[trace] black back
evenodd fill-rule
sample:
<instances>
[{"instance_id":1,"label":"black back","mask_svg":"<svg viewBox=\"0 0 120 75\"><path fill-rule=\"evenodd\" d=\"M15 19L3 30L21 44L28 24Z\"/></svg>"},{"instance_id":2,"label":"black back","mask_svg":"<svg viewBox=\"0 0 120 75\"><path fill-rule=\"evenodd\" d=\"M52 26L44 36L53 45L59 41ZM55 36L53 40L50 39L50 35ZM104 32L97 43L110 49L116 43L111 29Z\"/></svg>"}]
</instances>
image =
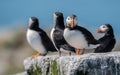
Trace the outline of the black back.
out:
<instances>
[{"instance_id":1,"label":"black back","mask_svg":"<svg viewBox=\"0 0 120 75\"><path fill-rule=\"evenodd\" d=\"M39 22L37 18L35 17L31 17L31 20L34 22L30 23L29 28L35 30L37 28L39 28Z\"/></svg>"},{"instance_id":2,"label":"black back","mask_svg":"<svg viewBox=\"0 0 120 75\"><path fill-rule=\"evenodd\" d=\"M97 53L108 52L112 51L113 47L114 48L116 41L113 37L109 36L104 36L103 38L99 39L100 44L101 45L97 47L94 52Z\"/></svg>"},{"instance_id":3,"label":"black back","mask_svg":"<svg viewBox=\"0 0 120 75\"><path fill-rule=\"evenodd\" d=\"M52 42L48 36L47 37L46 31L45 33L42 29L38 28L39 29L34 30L38 32L42 40L42 43L45 47L47 51L53 51L51 52L57 51L54 46Z\"/></svg>"},{"instance_id":4,"label":"black back","mask_svg":"<svg viewBox=\"0 0 120 75\"><path fill-rule=\"evenodd\" d=\"M55 28L54 26L55 30L52 35L54 36L52 37L55 44L58 50L60 50L60 48L62 48L66 50L71 50L69 51L75 52L75 48L74 48L67 43L63 36L64 28L65 30L64 21L63 14L59 12L56 12L55 15L57 13L57 15L60 14L62 15L57 17L54 19L55 23L54 21L55 25Z\"/></svg>"},{"instance_id":5,"label":"black back","mask_svg":"<svg viewBox=\"0 0 120 75\"><path fill-rule=\"evenodd\" d=\"M91 32L86 29L83 27L76 25L78 26L73 27L75 28L70 28L68 29L74 30L78 30L84 35L86 40L87 40L89 46L89 44L98 44L99 43L94 37Z\"/></svg>"},{"instance_id":6,"label":"black back","mask_svg":"<svg viewBox=\"0 0 120 75\"><path fill-rule=\"evenodd\" d=\"M101 45L97 47L94 52L97 53L108 52L112 51L112 50L114 47L116 43L116 41L114 37L113 30L112 26L110 24L104 24L107 25L107 26L109 29L107 33L101 38L98 40L100 44Z\"/></svg>"},{"instance_id":7,"label":"black back","mask_svg":"<svg viewBox=\"0 0 120 75\"><path fill-rule=\"evenodd\" d=\"M59 51L61 47L62 48L66 50L69 50L75 52L75 48L74 48L67 43L63 36L63 33L64 29L61 29L56 27L54 33L53 31L54 38L53 36L53 40L55 44Z\"/></svg>"},{"instance_id":8,"label":"black back","mask_svg":"<svg viewBox=\"0 0 120 75\"><path fill-rule=\"evenodd\" d=\"M54 21L55 27L62 29L64 29L65 28L64 23L64 18L62 13L60 12L55 12L56 17L54 17Z\"/></svg>"}]
</instances>

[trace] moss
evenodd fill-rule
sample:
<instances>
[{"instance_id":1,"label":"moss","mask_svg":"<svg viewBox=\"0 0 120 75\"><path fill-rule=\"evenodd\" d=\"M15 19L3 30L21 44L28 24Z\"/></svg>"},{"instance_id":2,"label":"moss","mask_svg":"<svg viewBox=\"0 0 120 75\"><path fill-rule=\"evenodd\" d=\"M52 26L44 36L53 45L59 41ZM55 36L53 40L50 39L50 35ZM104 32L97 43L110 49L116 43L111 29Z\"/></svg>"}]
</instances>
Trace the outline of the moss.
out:
<instances>
[{"instance_id":1,"label":"moss","mask_svg":"<svg viewBox=\"0 0 120 75\"><path fill-rule=\"evenodd\" d=\"M65 74L61 73L60 68L56 61L54 59L53 61L52 59L51 64L48 64L47 71L46 70L46 75L63 75ZM30 75L42 75L42 69L40 67L39 68L37 64L33 64L29 70L26 72Z\"/></svg>"},{"instance_id":2,"label":"moss","mask_svg":"<svg viewBox=\"0 0 120 75\"><path fill-rule=\"evenodd\" d=\"M60 66L58 64L58 73L59 75L63 75L60 70Z\"/></svg>"},{"instance_id":3,"label":"moss","mask_svg":"<svg viewBox=\"0 0 120 75\"><path fill-rule=\"evenodd\" d=\"M51 60L51 71L52 75L58 75L59 73L58 72L57 63L54 59L52 62Z\"/></svg>"},{"instance_id":4,"label":"moss","mask_svg":"<svg viewBox=\"0 0 120 75\"><path fill-rule=\"evenodd\" d=\"M33 65L32 64L30 71L29 69L29 74L32 75L42 75L42 71L40 67L37 66L37 64Z\"/></svg>"},{"instance_id":5,"label":"moss","mask_svg":"<svg viewBox=\"0 0 120 75\"><path fill-rule=\"evenodd\" d=\"M49 75L50 71L50 63L47 68L46 75Z\"/></svg>"}]
</instances>

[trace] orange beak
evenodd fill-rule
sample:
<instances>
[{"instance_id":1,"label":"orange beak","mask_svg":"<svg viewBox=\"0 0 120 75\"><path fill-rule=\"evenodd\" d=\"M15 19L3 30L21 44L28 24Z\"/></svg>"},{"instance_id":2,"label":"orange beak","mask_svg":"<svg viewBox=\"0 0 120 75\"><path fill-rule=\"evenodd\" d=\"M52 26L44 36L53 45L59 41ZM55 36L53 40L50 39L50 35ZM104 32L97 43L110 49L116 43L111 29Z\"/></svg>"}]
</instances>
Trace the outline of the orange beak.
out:
<instances>
[{"instance_id":1,"label":"orange beak","mask_svg":"<svg viewBox=\"0 0 120 75\"><path fill-rule=\"evenodd\" d=\"M101 33L101 30L102 29L98 28L97 33Z\"/></svg>"},{"instance_id":2,"label":"orange beak","mask_svg":"<svg viewBox=\"0 0 120 75\"><path fill-rule=\"evenodd\" d=\"M72 21L71 24L71 28L75 27L74 26L74 21Z\"/></svg>"}]
</instances>

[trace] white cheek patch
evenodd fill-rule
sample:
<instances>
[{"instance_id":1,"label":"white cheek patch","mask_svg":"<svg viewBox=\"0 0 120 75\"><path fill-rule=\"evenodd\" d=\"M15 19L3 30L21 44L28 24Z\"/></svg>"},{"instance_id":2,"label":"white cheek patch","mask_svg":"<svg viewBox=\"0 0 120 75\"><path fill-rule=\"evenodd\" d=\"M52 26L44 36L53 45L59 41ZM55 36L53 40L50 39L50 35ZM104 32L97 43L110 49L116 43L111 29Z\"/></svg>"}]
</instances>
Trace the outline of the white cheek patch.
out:
<instances>
[{"instance_id":1,"label":"white cheek patch","mask_svg":"<svg viewBox=\"0 0 120 75\"><path fill-rule=\"evenodd\" d=\"M106 32L109 28L105 25L102 25L101 27L100 25L100 29L102 32Z\"/></svg>"},{"instance_id":2,"label":"white cheek patch","mask_svg":"<svg viewBox=\"0 0 120 75\"><path fill-rule=\"evenodd\" d=\"M74 20L71 19L68 20L68 17L66 20L67 24L71 24L71 22ZM77 25L77 20L75 18L74 21L74 25Z\"/></svg>"},{"instance_id":3,"label":"white cheek patch","mask_svg":"<svg viewBox=\"0 0 120 75\"><path fill-rule=\"evenodd\" d=\"M66 21L69 25L72 21L70 18L70 20L66 19Z\"/></svg>"}]
</instances>

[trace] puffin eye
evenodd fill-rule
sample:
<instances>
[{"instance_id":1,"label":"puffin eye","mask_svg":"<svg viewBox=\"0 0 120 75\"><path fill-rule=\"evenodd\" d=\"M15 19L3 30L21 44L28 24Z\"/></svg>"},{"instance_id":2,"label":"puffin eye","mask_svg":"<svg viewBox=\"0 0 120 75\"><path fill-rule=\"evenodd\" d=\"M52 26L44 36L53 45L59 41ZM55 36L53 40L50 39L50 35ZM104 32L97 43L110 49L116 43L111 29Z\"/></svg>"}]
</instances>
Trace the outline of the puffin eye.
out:
<instances>
[{"instance_id":1,"label":"puffin eye","mask_svg":"<svg viewBox=\"0 0 120 75\"><path fill-rule=\"evenodd\" d=\"M106 28L106 26L103 26L103 28Z\"/></svg>"},{"instance_id":2,"label":"puffin eye","mask_svg":"<svg viewBox=\"0 0 120 75\"><path fill-rule=\"evenodd\" d=\"M67 19L70 20L70 18Z\"/></svg>"}]
</instances>

